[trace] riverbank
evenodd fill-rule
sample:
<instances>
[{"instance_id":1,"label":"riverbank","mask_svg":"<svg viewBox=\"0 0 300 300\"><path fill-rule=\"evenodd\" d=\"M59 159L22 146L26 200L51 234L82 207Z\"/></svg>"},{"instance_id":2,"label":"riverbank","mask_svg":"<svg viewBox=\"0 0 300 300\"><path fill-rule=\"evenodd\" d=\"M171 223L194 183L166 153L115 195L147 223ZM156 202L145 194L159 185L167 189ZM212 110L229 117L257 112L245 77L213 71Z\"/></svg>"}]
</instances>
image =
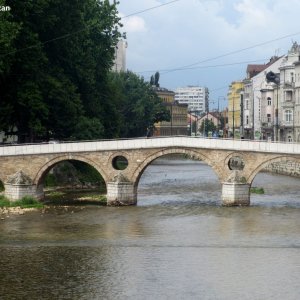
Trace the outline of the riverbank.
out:
<instances>
[{"instance_id":1,"label":"riverbank","mask_svg":"<svg viewBox=\"0 0 300 300\"><path fill-rule=\"evenodd\" d=\"M4 218L10 215L10 214L15 215L22 215L27 212L37 211L41 209L39 208L22 208L18 206L19 207L0 207L0 219L2 220L6 219Z\"/></svg>"}]
</instances>

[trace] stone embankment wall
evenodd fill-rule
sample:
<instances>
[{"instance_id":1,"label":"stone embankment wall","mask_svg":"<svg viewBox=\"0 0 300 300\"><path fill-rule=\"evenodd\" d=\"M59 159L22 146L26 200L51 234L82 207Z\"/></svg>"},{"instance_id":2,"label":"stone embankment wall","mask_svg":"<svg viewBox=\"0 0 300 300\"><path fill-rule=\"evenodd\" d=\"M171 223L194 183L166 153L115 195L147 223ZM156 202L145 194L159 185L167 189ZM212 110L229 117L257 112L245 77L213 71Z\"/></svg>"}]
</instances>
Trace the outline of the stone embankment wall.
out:
<instances>
[{"instance_id":1,"label":"stone embankment wall","mask_svg":"<svg viewBox=\"0 0 300 300\"><path fill-rule=\"evenodd\" d=\"M263 171L268 172L291 176L300 178L300 163L299 163L292 161L289 161L285 162L275 162L268 165Z\"/></svg>"}]
</instances>

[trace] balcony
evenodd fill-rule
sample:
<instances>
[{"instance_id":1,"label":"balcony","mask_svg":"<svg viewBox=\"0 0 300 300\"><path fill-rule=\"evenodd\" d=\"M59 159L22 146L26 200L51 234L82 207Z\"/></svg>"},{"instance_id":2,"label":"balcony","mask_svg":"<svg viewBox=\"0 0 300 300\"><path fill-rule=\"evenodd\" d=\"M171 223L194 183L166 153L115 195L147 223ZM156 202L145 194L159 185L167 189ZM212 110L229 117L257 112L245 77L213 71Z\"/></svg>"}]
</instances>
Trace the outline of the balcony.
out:
<instances>
[{"instance_id":1,"label":"balcony","mask_svg":"<svg viewBox=\"0 0 300 300\"><path fill-rule=\"evenodd\" d=\"M285 81L282 86L284 90L291 90L292 92L293 88L294 90L295 84L294 82L286 81Z\"/></svg>"},{"instance_id":2,"label":"balcony","mask_svg":"<svg viewBox=\"0 0 300 300\"><path fill-rule=\"evenodd\" d=\"M280 127L283 128L292 128L294 126L293 121L281 121L280 123Z\"/></svg>"},{"instance_id":3,"label":"balcony","mask_svg":"<svg viewBox=\"0 0 300 300\"><path fill-rule=\"evenodd\" d=\"M271 122L262 122L261 124L262 128L273 128L274 124Z\"/></svg>"}]
</instances>

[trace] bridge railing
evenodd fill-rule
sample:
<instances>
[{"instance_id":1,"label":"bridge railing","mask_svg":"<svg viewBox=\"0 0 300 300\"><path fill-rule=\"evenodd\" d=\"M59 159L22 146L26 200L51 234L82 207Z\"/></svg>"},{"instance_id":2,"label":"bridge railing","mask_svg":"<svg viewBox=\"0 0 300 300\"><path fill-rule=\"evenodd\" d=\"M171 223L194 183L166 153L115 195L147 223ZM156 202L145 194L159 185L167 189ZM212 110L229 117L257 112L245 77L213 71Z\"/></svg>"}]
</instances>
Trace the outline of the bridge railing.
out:
<instances>
[{"instance_id":1,"label":"bridge railing","mask_svg":"<svg viewBox=\"0 0 300 300\"><path fill-rule=\"evenodd\" d=\"M300 144L293 143L271 142L256 140L240 140L213 138L204 138L184 136L167 136L165 137L153 137L149 138L143 137L137 138L92 140L82 141L52 141L48 143L41 143L19 144L6 146L2 145L0 148L0 156L23 155L37 154L56 153L81 152L112 150L123 150L130 149L153 148L174 147L195 148L219 149L241 151L255 151L264 152L285 153L300 154Z\"/></svg>"}]
</instances>

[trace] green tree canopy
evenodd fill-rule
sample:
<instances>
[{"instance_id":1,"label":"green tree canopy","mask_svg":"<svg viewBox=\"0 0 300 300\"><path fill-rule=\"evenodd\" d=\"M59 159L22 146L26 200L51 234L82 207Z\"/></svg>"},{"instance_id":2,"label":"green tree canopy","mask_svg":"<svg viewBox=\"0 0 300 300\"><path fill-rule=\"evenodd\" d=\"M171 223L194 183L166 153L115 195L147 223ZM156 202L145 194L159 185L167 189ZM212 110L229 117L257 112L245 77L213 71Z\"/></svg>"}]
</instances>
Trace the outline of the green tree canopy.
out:
<instances>
[{"instance_id":1,"label":"green tree canopy","mask_svg":"<svg viewBox=\"0 0 300 300\"><path fill-rule=\"evenodd\" d=\"M5 5L11 6L11 12L0 13L0 97L1 101L0 112L0 129L8 132L9 128L16 127L18 132L19 141L31 141L53 137L61 139L78 138L83 138L82 134L78 134L77 130L83 126L91 129L88 136L92 138L98 138L110 136L110 132L106 133L105 129L109 127L107 121L109 95L108 74L113 63L115 47L120 36L119 29L119 19L117 12L116 4L110 4L108 0L87 0L83 1L75 0L62 1L58 0L6 0ZM93 126L100 126L96 130Z\"/></svg>"},{"instance_id":2,"label":"green tree canopy","mask_svg":"<svg viewBox=\"0 0 300 300\"><path fill-rule=\"evenodd\" d=\"M145 136L148 128L153 126L157 122L165 120L168 121L171 117L162 102L148 82L144 81L144 79L129 71L126 72L116 73L111 73L111 87L115 92L115 101L117 109L117 113L120 121L119 126L119 136L124 137L132 137Z\"/></svg>"},{"instance_id":3,"label":"green tree canopy","mask_svg":"<svg viewBox=\"0 0 300 300\"><path fill-rule=\"evenodd\" d=\"M205 120L201 123L200 130L201 133L205 133L206 136L208 136L208 132L212 132L212 133L216 131L217 129L217 128L213 122L214 121L207 119L203 119Z\"/></svg>"}]
</instances>

